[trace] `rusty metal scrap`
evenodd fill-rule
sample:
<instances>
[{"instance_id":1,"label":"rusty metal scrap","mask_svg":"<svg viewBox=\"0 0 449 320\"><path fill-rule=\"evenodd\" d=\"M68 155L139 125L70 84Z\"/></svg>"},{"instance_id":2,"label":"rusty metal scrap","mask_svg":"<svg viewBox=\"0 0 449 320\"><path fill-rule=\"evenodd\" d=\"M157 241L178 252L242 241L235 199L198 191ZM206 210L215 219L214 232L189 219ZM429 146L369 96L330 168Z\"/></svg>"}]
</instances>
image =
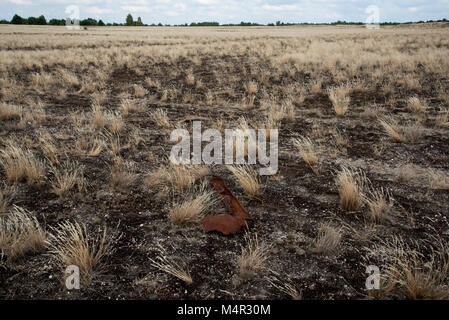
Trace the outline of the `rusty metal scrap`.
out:
<instances>
[{"instance_id":1,"label":"rusty metal scrap","mask_svg":"<svg viewBox=\"0 0 449 320\"><path fill-rule=\"evenodd\" d=\"M211 179L210 184L214 191L221 195L223 202L228 210L229 213L216 215L208 215L203 218L201 222L204 230L207 232L214 231L218 231L225 235L234 234L240 232L247 227L247 220L252 218L251 216L239 201L229 189L222 178L215 176Z\"/></svg>"}]
</instances>

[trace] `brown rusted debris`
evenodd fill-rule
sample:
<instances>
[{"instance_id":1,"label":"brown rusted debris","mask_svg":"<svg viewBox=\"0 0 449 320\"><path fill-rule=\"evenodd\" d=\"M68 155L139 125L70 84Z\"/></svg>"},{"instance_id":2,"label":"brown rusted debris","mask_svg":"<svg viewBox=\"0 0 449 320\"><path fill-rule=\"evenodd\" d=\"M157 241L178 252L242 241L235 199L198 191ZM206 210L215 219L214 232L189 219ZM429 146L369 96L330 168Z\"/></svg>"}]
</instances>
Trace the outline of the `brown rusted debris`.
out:
<instances>
[{"instance_id":1,"label":"brown rusted debris","mask_svg":"<svg viewBox=\"0 0 449 320\"><path fill-rule=\"evenodd\" d=\"M246 227L246 223L244 219L238 218L229 214L221 214L217 215L208 215L202 219L203 229L207 232L213 231L217 231L225 235L234 234L242 231L242 227Z\"/></svg>"},{"instance_id":2,"label":"brown rusted debris","mask_svg":"<svg viewBox=\"0 0 449 320\"><path fill-rule=\"evenodd\" d=\"M246 220L252 218L251 216L235 196L228 188L224 180L220 177L214 176L210 182L211 187L222 197L222 200L230 213L215 215L208 215L203 218L201 222L204 230L207 232L214 231L218 231L225 235L234 234L242 231L247 225Z\"/></svg>"},{"instance_id":3,"label":"brown rusted debris","mask_svg":"<svg viewBox=\"0 0 449 320\"><path fill-rule=\"evenodd\" d=\"M222 199L228 210L234 214L234 215L243 219L250 219L252 218L248 212L234 195L228 188L225 182L222 178L216 176L211 179L210 184L215 191L222 196Z\"/></svg>"}]
</instances>

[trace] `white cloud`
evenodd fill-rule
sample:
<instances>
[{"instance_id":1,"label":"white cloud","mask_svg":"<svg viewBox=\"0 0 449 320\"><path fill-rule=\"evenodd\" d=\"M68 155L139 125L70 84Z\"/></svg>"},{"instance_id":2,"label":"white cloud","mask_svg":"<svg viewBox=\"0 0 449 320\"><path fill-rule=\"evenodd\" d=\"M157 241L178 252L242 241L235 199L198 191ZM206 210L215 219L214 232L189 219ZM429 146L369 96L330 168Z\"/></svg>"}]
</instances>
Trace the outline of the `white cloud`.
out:
<instances>
[{"instance_id":1,"label":"white cloud","mask_svg":"<svg viewBox=\"0 0 449 320\"><path fill-rule=\"evenodd\" d=\"M120 0L120 3L124 5L139 5L137 6L147 5L147 0Z\"/></svg>"},{"instance_id":2,"label":"white cloud","mask_svg":"<svg viewBox=\"0 0 449 320\"><path fill-rule=\"evenodd\" d=\"M207 5L211 5L217 3L217 0L195 0L193 1L199 4Z\"/></svg>"},{"instance_id":3,"label":"white cloud","mask_svg":"<svg viewBox=\"0 0 449 320\"><path fill-rule=\"evenodd\" d=\"M17 5L30 5L32 4L31 1L25 0L9 0L7 1Z\"/></svg>"},{"instance_id":4,"label":"white cloud","mask_svg":"<svg viewBox=\"0 0 449 320\"><path fill-rule=\"evenodd\" d=\"M180 13L175 11L166 11L165 14L170 17L175 17L180 15Z\"/></svg>"},{"instance_id":5,"label":"white cloud","mask_svg":"<svg viewBox=\"0 0 449 320\"><path fill-rule=\"evenodd\" d=\"M124 11L135 13L138 13L142 12L146 13L151 12L151 9L149 7L141 6L121 6L121 9Z\"/></svg>"},{"instance_id":6,"label":"white cloud","mask_svg":"<svg viewBox=\"0 0 449 320\"><path fill-rule=\"evenodd\" d=\"M186 10L187 6L183 3L177 3L173 5L173 7L178 9L182 11Z\"/></svg>"},{"instance_id":7,"label":"white cloud","mask_svg":"<svg viewBox=\"0 0 449 320\"><path fill-rule=\"evenodd\" d=\"M408 10L412 12L417 12L418 10L418 8L416 7L409 7Z\"/></svg>"},{"instance_id":8,"label":"white cloud","mask_svg":"<svg viewBox=\"0 0 449 320\"><path fill-rule=\"evenodd\" d=\"M100 15L113 13L113 10L109 8L101 8L94 6L95 7L90 7L86 8L86 11L90 13Z\"/></svg>"},{"instance_id":9,"label":"white cloud","mask_svg":"<svg viewBox=\"0 0 449 320\"><path fill-rule=\"evenodd\" d=\"M264 4L262 7L262 9L272 11L291 11L296 10L298 9L297 5L293 4L294 5L274 5Z\"/></svg>"}]
</instances>

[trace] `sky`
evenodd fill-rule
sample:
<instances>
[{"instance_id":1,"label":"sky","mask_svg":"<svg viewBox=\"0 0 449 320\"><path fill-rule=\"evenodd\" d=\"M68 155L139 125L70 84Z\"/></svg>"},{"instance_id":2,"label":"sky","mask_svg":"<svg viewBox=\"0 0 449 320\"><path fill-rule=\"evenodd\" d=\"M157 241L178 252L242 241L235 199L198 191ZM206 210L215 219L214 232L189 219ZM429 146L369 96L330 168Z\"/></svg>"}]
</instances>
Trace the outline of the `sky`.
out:
<instances>
[{"instance_id":1,"label":"sky","mask_svg":"<svg viewBox=\"0 0 449 320\"><path fill-rule=\"evenodd\" d=\"M214 21L221 23L239 23L243 21L255 22L264 24L278 21L291 22L327 23L339 20L364 22L378 15L380 22L393 21L397 22L434 20L449 18L449 0L75 0L74 0L0 0L0 19L10 20L16 13L23 17L44 15L47 19L56 18L60 19L70 17L75 11L65 10L76 6L79 10L80 19L89 18L102 19L105 23L112 22L125 22L126 14L131 13L136 21L139 15L144 23L182 24L187 22ZM369 6L374 6L379 9L367 10Z\"/></svg>"}]
</instances>

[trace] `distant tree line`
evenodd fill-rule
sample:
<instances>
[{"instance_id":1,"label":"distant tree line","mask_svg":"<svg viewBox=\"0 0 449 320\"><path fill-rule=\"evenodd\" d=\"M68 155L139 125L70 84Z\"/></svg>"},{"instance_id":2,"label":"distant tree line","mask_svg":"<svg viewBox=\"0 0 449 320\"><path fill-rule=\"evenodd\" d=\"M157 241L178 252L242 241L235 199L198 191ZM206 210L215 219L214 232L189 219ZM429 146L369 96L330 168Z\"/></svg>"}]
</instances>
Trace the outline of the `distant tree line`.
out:
<instances>
[{"instance_id":1,"label":"distant tree line","mask_svg":"<svg viewBox=\"0 0 449 320\"><path fill-rule=\"evenodd\" d=\"M23 18L16 13L10 21L4 20L0 20L0 24L31 25L51 25L62 26L66 25L66 19L52 19L48 21L46 19L43 15L36 17ZM124 23L109 23L105 24L101 19L97 21L96 19L90 18L80 20L80 25L83 26L172 26L168 24L163 25L162 23L148 25L143 23L140 16L135 22L131 14L128 14ZM268 23L267 26L281 26L304 25L364 25L364 22L355 22L339 21L328 23L285 23L281 21L277 21L274 23ZM433 20L413 22L405 22L401 23L397 22L384 22L378 24L382 25L395 25L402 24L421 23L444 22L449 22L446 18L439 20ZM184 24L172 25L175 26L220 26L220 22L193 22ZM238 24L221 24L221 26L264 26L264 24L255 23L242 21Z\"/></svg>"},{"instance_id":2,"label":"distant tree line","mask_svg":"<svg viewBox=\"0 0 449 320\"><path fill-rule=\"evenodd\" d=\"M45 17L42 15L37 18L35 17L23 18L19 15L15 14L9 22L5 20L0 21L1 24L29 25L58 25L62 26L66 25L66 19L52 19L47 21ZM97 21L97 20L90 18L80 20L80 25L85 26L105 26L106 24L101 20Z\"/></svg>"}]
</instances>

